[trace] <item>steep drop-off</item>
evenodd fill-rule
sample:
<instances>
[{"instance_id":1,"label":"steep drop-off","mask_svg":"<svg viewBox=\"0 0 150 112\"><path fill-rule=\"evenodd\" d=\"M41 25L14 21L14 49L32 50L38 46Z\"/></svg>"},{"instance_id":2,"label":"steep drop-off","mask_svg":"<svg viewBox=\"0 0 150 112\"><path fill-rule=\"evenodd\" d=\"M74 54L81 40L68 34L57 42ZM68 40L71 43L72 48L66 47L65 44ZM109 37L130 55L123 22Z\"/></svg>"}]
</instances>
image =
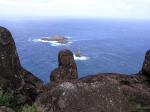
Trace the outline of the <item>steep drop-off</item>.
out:
<instances>
[{"instance_id":1,"label":"steep drop-off","mask_svg":"<svg viewBox=\"0 0 150 112\"><path fill-rule=\"evenodd\" d=\"M59 52L58 57L59 64L58 68L53 70L50 76L50 80L49 84L43 85L43 82L34 75L26 70L21 66L14 41L10 32L6 28L0 27L0 92L4 93L8 92L13 93L17 101L18 105L26 104L30 104L34 103L39 112L138 112L150 112L150 51L147 51L143 65L143 66L139 73L133 75L129 75L114 73L101 73L94 75L87 76L80 79L78 79L78 74L76 64L74 60L72 52L68 50L63 50ZM10 111L5 111L6 109L0 106L0 112L12 112Z\"/></svg>"}]
</instances>

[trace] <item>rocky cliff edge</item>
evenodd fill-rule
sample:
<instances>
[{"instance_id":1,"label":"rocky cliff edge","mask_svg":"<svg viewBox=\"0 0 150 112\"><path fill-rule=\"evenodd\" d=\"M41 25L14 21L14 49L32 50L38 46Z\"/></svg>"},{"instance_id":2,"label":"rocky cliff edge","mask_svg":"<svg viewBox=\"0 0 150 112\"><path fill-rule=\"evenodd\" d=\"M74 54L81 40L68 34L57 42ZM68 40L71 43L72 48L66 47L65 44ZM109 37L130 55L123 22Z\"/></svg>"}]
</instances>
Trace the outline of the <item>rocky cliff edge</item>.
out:
<instances>
[{"instance_id":1,"label":"rocky cliff edge","mask_svg":"<svg viewBox=\"0 0 150 112\"><path fill-rule=\"evenodd\" d=\"M129 75L114 73L100 73L95 75L91 75L78 79L78 75L77 68L75 61L74 61L72 52L68 50L63 50L59 52L58 59L59 66L51 72L50 77L50 83L45 86L41 80L31 73L23 68L20 63L15 44L11 34L6 28L0 26L0 89L3 93L8 92L12 92L17 100L18 105L25 104L30 104L34 103L36 106L38 112L138 112L150 112L150 49L146 54L143 66L139 73L133 75ZM0 111L5 112L6 109L1 107L3 105L0 105Z\"/></svg>"}]
</instances>

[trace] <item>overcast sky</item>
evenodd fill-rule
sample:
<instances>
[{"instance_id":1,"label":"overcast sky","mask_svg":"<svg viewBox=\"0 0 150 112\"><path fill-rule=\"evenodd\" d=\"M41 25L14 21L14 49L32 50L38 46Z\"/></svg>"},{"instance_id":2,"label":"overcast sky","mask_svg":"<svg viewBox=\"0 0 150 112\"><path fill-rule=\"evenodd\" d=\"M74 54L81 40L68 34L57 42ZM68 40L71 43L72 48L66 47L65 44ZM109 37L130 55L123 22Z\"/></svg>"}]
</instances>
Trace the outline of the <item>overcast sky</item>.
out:
<instances>
[{"instance_id":1,"label":"overcast sky","mask_svg":"<svg viewBox=\"0 0 150 112\"><path fill-rule=\"evenodd\" d=\"M25 16L38 17L38 16L43 17L49 16L50 17L59 17L57 16L64 17L75 17L79 18L81 17L100 18L118 18L137 19L150 19L150 0L0 0L0 17L21 17Z\"/></svg>"}]
</instances>

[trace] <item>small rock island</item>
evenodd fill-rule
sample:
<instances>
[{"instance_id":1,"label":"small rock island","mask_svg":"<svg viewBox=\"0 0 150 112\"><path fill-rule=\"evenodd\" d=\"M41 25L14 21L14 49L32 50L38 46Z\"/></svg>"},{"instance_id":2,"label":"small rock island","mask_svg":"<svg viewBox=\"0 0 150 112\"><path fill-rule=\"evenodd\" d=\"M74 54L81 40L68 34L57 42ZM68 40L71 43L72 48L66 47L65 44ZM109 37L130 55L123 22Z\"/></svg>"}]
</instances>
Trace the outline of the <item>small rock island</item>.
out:
<instances>
[{"instance_id":1,"label":"small rock island","mask_svg":"<svg viewBox=\"0 0 150 112\"><path fill-rule=\"evenodd\" d=\"M77 51L75 55L77 57L81 57L81 54L80 49L77 49Z\"/></svg>"},{"instance_id":2,"label":"small rock island","mask_svg":"<svg viewBox=\"0 0 150 112\"><path fill-rule=\"evenodd\" d=\"M69 41L69 39L64 36L59 35L55 35L53 36L41 38L41 40L48 41L54 41L61 44L67 44Z\"/></svg>"}]
</instances>

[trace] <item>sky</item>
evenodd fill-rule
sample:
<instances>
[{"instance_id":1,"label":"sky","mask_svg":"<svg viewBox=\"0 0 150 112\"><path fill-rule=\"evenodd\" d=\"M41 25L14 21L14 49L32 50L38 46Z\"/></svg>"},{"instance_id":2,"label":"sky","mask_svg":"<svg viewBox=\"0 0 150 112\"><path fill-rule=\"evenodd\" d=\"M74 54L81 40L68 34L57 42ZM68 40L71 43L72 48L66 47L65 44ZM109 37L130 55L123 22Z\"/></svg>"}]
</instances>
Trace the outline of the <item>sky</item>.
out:
<instances>
[{"instance_id":1,"label":"sky","mask_svg":"<svg viewBox=\"0 0 150 112\"><path fill-rule=\"evenodd\" d=\"M150 0L0 0L0 18L7 17L17 17L15 18L22 17L61 17L80 18L117 18L136 19L146 19L150 20Z\"/></svg>"}]
</instances>

